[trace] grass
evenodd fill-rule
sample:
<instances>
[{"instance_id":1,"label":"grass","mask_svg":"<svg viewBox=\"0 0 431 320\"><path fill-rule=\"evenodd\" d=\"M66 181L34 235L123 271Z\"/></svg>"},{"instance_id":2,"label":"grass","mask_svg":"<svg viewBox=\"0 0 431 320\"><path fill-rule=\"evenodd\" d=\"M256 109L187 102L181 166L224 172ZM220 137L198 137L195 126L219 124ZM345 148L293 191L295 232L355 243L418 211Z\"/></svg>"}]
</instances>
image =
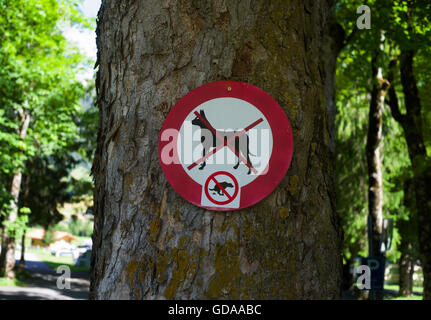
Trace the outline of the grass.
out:
<instances>
[{"instance_id":1,"label":"grass","mask_svg":"<svg viewBox=\"0 0 431 320\"><path fill-rule=\"evenodd\" d=\"M73 258L69 256L64 256L58 257L52 256L50 252L39 251L41 252L37 252L37 254L42 261L44 262L53 269L56 270L61 265L65 265L69 267L71 271L89 271L89 268L83 267L78 267L73 265Z\"/></svg>"},{"instance_id":2,"label":"grass","mask_svg":"<svg viewBox=\"0 0 431 320\"><path fill-rule=\"evenodd\" d=\"M72 240L72 244L77 246L82 245L83 245L85 241L91 239L91 237L79 236L74 236L78 239L76 240Z\"/></svg>"},{"instance_id":3,"label":"grass","mask_svg":"<svg viewBox=\"0 0 431 320\"><path fill-rule=\"evenodd\" d=\"M399 285L395 284L386 284L386 282L384 287L386 290L390 290L399 291ZM413 292L423 293L423 287L421 286L413 286Z\"/></svg>"},{"instance_id":4,"label":"grass","mask_svg":"<svg viewBox=\"0 0 431 320\"><path fill-rule=\"evenodd\" d=\"M385 298L385 300L423 300L423 296L418 295L414 295L414 293L412 296L408 297L397 297L389 298Z\"/></svg>"},{"instance_id":5,"label":"grass","mask_svg":"<svg viewBox=\"0 0 431 320\"><path fill-rule=\"evenodd\" d=\"M78 266L74 266L73 262L73 258L70 256L62 256L58 257L51 255L50 251L47 251L43 249L30 249L27 251L37 254L38 257L50 267L55 270L61 265L65 265L69 267L71 271L89 271L89 268L85 267Z\"/></svg>"},{"instance_id":6,"label":"grass","mask_svg":"<svg viewBox=\"0 0 431 320\"><path fill-rule=\"evenodd\" d=\"M412 296L407 296L409 297L403 296L398 296L399 289L399 285L398 284L388 283L385 282L384 287L385 290L395 291L395 294L386 292L385 295L384 300L423 300L423 287L421 286L413 286L413 292ZM356 284L353 285L356 287Z\"/></svg>"},{"instance_id":7,"label":"grass","mask_svg":"<svg viewBox=\"0 0 431 320\"><path fill-rule=\"evenodd\" d=\"M385 297L385 300L423 300L423 296L422 295L423 291L423 287L419 286L413 286L413 292L412 296L404 297L406 296L400 297L402 296L389 296L389 295ZM398 292L399 290L399 285L395 284L391 284L385 283L384 288L386 290L390 290Z\"/></svg>"},{"instance_id":8,"label":"grass","mask_svg":"<svg viewBox=\"0 0 431 320\"><path fill-rule=\"evenodd\" d=\"M0 287L5 286L14 286L25 287L26 285L25 283L17 279L10 279L2 277L0 277Z\"/></svg>"},{"instance_id":9,"label":"grass","mask_svg":"<svg viewBox=\"0 0 431 320\"><path fill-rule=\"evenodd\" d=\"M14 287L16 286L20 287L24 287L28 285L24 282L27 279L31 278L31 274L27 271L26 270L22 270L19 268L15 268L15 279L9 279L4 277L0 277L0 287L3 286L10 286Z\"/></svg>"}]
</instances>

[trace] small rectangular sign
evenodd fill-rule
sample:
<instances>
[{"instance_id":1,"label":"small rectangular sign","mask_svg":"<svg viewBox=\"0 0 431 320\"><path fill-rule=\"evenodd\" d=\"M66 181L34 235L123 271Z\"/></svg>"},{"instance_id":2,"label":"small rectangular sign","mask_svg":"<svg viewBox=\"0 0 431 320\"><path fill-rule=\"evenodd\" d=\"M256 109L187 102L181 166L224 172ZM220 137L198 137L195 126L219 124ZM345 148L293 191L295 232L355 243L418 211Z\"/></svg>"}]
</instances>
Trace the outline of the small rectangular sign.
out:
<instances>
[{"instance_id":1,"label":"small rectangular sign","mask_svg":"<svg viewBox=\"0 0 431 320\"><path fill-rule=\"evenodd\" d=\"M368 257L366 258L361 258L361 264L363 265L367 265L370 267L371 275L371 290L383 290L384 285L385 265L385 258L383 257Z\"/></svg>"}]
</instances>

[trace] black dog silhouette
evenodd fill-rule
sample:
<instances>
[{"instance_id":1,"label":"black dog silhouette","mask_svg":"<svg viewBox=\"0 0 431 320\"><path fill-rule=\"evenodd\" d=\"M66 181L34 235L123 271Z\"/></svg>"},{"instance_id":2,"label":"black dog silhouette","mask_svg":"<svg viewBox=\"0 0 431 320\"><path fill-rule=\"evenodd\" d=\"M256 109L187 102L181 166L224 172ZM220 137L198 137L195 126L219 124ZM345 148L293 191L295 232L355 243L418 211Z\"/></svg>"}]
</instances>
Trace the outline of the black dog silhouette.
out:
<instances>
[{"instance_id":1,"label":"black dog silhouette","mask_svg":"<svg viewBox=\"0 0 431 320\"><path fill-rule=\"evenodd\" d=\"M218 146L222 145L228 141L237 132L233 131L222 131L214 129L208 120L203 110L200 110L199 114L201 118L205 120L211 127L210 129L198 116L192 120L192 124L198 126L202 129L206 129L210 132L212 136L212 141L208 141L211 139L206 139L205 135L201 133L201 142L203 146L203 158L211 147L217 148ZM242 154L247 160L247 162L251 164L250 158L250 154L254 155L249 152L249 137L247 134L243 134L246 138L246 143L242 143L240 147L240 138L238 137L235 138L235 150L238 154ZM220 141L216 136L212 130L218 131L218 134L224 137L224 141ZM206 161L204 161L199 168L201 171L206 165ZM238 163L232 168L237 169L240 163L240 160L238 156ZM251 173L251 168L249 167L248 175Z\"/></svg>"},{"instance_id":2,"label":"black dog silhouette","mask_svg":"<svg viewBox=\"0 0 431 320\"><path fill-rule=\"evenodd\" d=\"M224 195L224 193L219 187L216 183L213 189L211 189L209 188L210 191L214 191L218 193L218 195ZM227 182L220 182L221 187L226 190L226 188L233 188L233 185L231 183Z\"/></svg>"}]
</instances>

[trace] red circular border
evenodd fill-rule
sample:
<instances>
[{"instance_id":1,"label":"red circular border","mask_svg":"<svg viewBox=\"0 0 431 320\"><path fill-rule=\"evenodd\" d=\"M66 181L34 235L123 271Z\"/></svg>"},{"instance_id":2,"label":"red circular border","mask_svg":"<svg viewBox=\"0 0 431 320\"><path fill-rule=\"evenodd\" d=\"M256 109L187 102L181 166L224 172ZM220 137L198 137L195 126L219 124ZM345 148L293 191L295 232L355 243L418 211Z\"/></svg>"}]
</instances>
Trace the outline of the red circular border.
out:
<instances>
[{"instance_id":1,"label":"red circular border","mask_svg":"<svg viewBox=\"0 0 431 320\"><path fill-rule=\"evenodd\" d=\"M228 211L241 209L255 204L270 194L281 181L289 168L293 152L293 138L290 123L284 111L270 95L261 89L247 83L232 81L216 81L201 86L191 91L179 100L171 109L162 126L159 137L159 161L166 178L176 192L191 203L204 208L220 211ZM271 157L269 161L267 173L259 176L241 189L240 207L236 209L219 207L209 207L201 205L202 187L185 172L181 164L164 164L161 160L161 152L163 148L170 141L161 141L161 134L167 129L176 129L178 133L185 118L199 105L210 100L223 97L229 97L241 99L251 104L261 111L269 123L273 138L273 147Z\"/></svg>"},{"instance_id":2,"label":"red circular border","mask_svg":"<svg viewBox=\"0 0 431 320\"><path fill-rule=\"evenodd\" d=\"M219 205L223 205L227 204L231 202L235 199L238 194L239 190L239 186L237 181L235 177L230 173L226 171L219 171L212 174L208 177L206 182L204 186L204 190L206 195L208 199L209 200L214 203ZM233 195L231 200L219 201L216 200L211 197L208 191L209 180L210 181L215 175L225 175L231 178L233 181L235 185L235 191Z\"/></svg>"}]
</instances>

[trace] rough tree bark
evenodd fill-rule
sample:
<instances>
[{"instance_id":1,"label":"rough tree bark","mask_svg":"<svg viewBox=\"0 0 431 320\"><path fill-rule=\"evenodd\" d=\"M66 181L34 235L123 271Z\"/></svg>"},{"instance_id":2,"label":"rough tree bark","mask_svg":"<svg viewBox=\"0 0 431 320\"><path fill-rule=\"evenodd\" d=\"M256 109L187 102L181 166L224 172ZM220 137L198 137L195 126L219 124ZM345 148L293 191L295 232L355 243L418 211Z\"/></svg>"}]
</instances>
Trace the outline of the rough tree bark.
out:
<instances>
[{"instance_id":1,"label":"rough tree bark","mask_svg":"<svg viewBox=\"0 0 431 320\"><path fill-rule=\"evenodd\" d=\"M2 253L0 257L0 275L4 276L11 279L15 278L14 270L15 264L15 250L16 244L14 235L7 232L7 228L5 228L5 232L3 233L2 246ZM9 214L6 219L8 222L15 222L18 216L18 203L21 185L22 175L21 168L18 168L16 172L14 173L11 186L11 193L12 199ZM29 111L22 110L21 115L21 124L19 134L21 139L24 140L27 134L27 132L31 118Z\"/></svg>"},{"instance_id":2,"label":"rough tree bark","mask_svg":"<svg viewBox=\"0 0 431 320\"><path fill-rule=\"evenodd\" d=\"M353 38L356 32L356 27L348 36L342 26L338 23L335 17L335 6L331 11L328 18L327 28L325 31L325 44L323 47L323 55L325 70L325 90L326 104L329 114L328 122L331 134L335 138L335 112L336 108L335 97L335 77L336 73L337 59L340 53ZM346 291L352 288L354 279L351 269L353 265L353 261L351 259L346 261L342 268L342 290ZM331 151L335 151L335 139L332 139Z\"/></svg>"},{"instance_id":3,"label":"rough tree bark","mask_svg":"<svg viewBox=\"0 0 431 320\"><path fill-rule=\"evenodd\" d=\"M382 211L383 203L382 161L383 136L382 135L382 118L385 95L389 87L388 81L382 78L381 71L377 66L378 50L372 60L372 73L373 85L371 94L367 140L366 153L368 168L368 179L369 183L368 196L368 201L369 215L371 223L371 237L369 237L369 255L373 257L384 256L380 251L380 246L383 223L383 215ZM383 299L383 291L374 291L375 299Z\"/></svg>"},{"instance_id":4,"label":"rough tree bark","mask_svg":"<svg viewBox=\"0 0 431 320\"><path fill-rule=\"evenodd\" d=\"M409 156L414 175L413 179L415 192L418 225L419 245L424 277L424 299L431 300L431 200L430 196L431 188L431 175L427 161L427 155L424 142L422 127L421 103L414 73L413 62L415 52L411 50L403 50L400 56L400 72L401 82L403 90L406 113L402 114L399 108L398 101L395 89L389 91L389 97L388 102L394 119L399 122L403 129L405 138L407 143ZM389 79L393 83L394 75L394 69L397 65L397 59L392 59L389 66Z\"/></svg>"},{"instance_id":5,"label":"rough tree bark","mask_svg":"<svg viewBox=\"0 0 431 320\"><path fill-rule=\"evenodd\" d=\"M104 0L101 6L97 31L98 61L97 89L100 114L97 149L93 165L95 184L95 227L94 231L90 297L94 299L137 299L274 298L339 298L341 283L341 233L334 206L334 178L330 111L327 107L329 90L325 90L326 73L322 59L325 25L330 8L327 1L208 0L204 1L122 1ZM290 169L280 185L264 201L245 210L221 213L207 211L190 204L177 195L164 178L157 156L158 136L163 120L176 101L189 91L205 83L223 79L245 81L262 88L275 98L288 115L294 133L294 155Z\"/></svg>"}]
</instances>

